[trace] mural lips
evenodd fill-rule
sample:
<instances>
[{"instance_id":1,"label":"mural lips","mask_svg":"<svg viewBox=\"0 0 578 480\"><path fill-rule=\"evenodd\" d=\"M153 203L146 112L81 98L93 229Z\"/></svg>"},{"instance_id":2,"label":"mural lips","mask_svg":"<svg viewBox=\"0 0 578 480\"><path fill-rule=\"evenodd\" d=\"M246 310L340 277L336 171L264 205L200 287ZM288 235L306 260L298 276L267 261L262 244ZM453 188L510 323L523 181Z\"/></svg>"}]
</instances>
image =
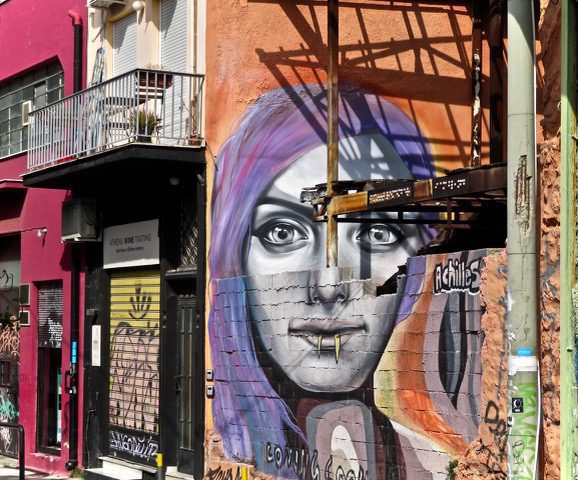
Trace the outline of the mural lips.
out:
<instances>
[{"instance_id":1,"label":"mural lips","mask_svg":"<svg viewBox=\"0 0 578 480\"><path fill-rule=\"evenodd\" d=\"M339 359L341 354L341 347L349 341L352 336L366 333L366 326L362 319L358 319L326 318L295 318L290 320L288 331L289 335L299 337L314 348L319 358L323 352L334 353L336 363L339 363Z\"/></svg>"}]
</instances>

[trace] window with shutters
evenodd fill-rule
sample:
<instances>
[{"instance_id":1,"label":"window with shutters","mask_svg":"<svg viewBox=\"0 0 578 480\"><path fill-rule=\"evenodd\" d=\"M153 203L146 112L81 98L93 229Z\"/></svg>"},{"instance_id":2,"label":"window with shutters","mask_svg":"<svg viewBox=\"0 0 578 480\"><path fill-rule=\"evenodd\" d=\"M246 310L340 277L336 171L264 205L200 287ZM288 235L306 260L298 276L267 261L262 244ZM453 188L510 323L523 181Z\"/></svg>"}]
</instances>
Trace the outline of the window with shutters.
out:
<instances>
[{"instance_id":1,"label":"window with shutters","mask_svg":"<svg viewBox=\"0 0 578 480\"><path fill-rule=\"evenodd\" d=\"M131 70L137 68L137 14L133 13L117 21L113 25L113 76L118 76Z\"/></svg>"},{"instance_id":2,"label":"window with shutters","mask_svg":"<svg viewBox=\"0 0 578 480\"><path fill-rule=\"evenodd\" d=\"M188 27L187 0L161 0L160 5L160 63L166 70L178 72L187 72L187 57L188 37L189 31Z\"/></svg>"},{"instance_id":3,"label":"window with shutters","mask_svg":"<svg viewBox=\"0 0 578 480\"><path fill-rule=\"evenodd\" d=\"M28 112L40 108L63 98L64 90L64 81L62 68L59 63L53 63L12 79L0 86L0 158L20 153L28 149Z\"/></svg>"},{"instance_id":4,"label":"window with shutters","mask_svg":"<svg viewBox=\"0 0 578 480\"><path fill-rule=\"evenodd\" d=\"M38 283L38 413L37 446L39 451L48 451L59 450L61 445L61 421L62 407L61 403L62 383L62 330L63 300L62 281Z\"/></svg>"}]
</instances>

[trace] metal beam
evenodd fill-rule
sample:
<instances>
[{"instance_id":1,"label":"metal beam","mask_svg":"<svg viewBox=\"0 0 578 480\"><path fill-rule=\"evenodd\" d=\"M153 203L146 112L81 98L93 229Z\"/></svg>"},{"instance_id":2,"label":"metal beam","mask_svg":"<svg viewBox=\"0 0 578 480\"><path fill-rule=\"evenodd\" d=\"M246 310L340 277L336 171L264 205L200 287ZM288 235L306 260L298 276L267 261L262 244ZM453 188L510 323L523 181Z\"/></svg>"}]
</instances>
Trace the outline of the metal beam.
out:
<instances>
[{"instance_id":1,"label":"metal beam","mask_svg":"<svg viewBox=\"0 0 578 480\"><path fill-rule=\"evenodd\" d=\"M331 203L334 193L333 184L338 180L339 158L339 98L338 75L339 21L339 0L328 0L327 20L328 24L328 116L327 143L327 201ZM337 223L331 214L327 223L326 246L326 267L338 267L338 234Z\"/></svg>"}]
</instances>

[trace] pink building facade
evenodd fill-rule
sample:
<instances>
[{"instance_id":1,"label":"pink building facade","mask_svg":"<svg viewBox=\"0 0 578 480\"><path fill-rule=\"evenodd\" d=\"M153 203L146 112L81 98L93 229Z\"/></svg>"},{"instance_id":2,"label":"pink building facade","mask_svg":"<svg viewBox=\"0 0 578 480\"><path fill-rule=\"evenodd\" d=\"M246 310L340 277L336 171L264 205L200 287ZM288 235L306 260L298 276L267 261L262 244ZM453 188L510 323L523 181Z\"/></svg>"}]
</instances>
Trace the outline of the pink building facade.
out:
<instances>
[{"instance_id":1,"label":"pink building facade","mask_svg":"<svg viewBox=\"0 0 578 480\"><path fill-rule=\"evenodd\" d=\"M0 421L21 424L25 431L25 451L26 467L45 472L62 472L81 463L82 439L82 412L82 394L73 394L70 381L71 362L82 359L83 346L76 344L74 359L71 348L71 247L61 243L61 206L67 191L25 188L20 177L27 170L27 113L73 92L75 36L81 33L79 25L85 25L87 9L84 2L76 0L41 2L33 0L8 0L0 3L0 43L9 54L0 56L0 217L0 270L4 274L0 289L0 310L4 318L3 338L10 339L10 348L4 348L0 360L4 372L0 392L3 404L9 405ZM16 434L6 434L0 450L15 454ZM78 411L71 414L71 400L78 405ZM82 275L78 274L77 278L82 292ZM78 376L82 377L82 368L76 368Z\"/></svg>"}]
</instances>

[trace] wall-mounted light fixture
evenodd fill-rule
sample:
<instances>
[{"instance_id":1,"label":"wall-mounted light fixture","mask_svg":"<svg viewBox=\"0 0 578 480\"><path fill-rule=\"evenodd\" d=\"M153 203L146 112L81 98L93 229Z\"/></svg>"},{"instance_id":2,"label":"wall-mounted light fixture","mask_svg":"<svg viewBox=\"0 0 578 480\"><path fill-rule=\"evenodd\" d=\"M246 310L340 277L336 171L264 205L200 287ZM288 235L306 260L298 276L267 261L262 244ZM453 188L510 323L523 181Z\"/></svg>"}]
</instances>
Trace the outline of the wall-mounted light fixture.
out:
<instances>
[{"instance_id":1,"label":"wall-mounted light fixture","mask_svg":"<svg viewBox=\"0 0 578 480\"><path fill-rule=\"evenodd\" d=\"M134 0L132 4L132 8L135 12L139 12L143 10L145 5L143 1L141 0Z\"/></svg>"},{"instance_id":2,"label":"wall-mounted light fixture","mask_svg":"<svg viewBox=\"0 0 578 480\"><path fill-rule=\"evenodd\" d=\"M47 228L45 227L41 227L43 228L38 228L36 233L37 235L37 237L41 238L45 237L45 236L47 232Z\"/></svg>"}]
</instances>

